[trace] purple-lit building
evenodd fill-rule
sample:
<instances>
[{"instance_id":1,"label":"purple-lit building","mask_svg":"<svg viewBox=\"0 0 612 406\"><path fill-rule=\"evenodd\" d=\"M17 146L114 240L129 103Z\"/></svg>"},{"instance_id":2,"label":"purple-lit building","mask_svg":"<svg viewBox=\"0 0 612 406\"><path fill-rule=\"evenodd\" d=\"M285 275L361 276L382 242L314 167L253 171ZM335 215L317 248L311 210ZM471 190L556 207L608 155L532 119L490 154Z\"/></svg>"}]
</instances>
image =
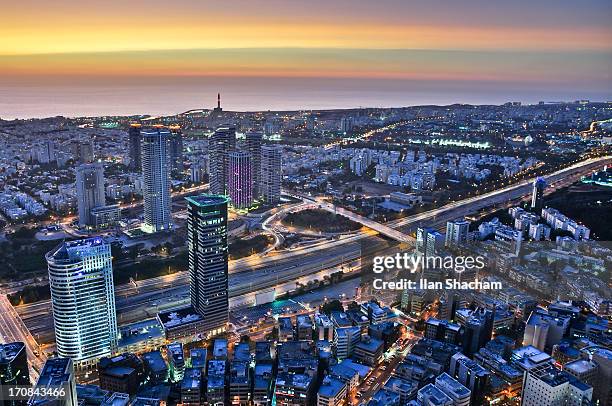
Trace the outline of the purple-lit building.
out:
<instances>
[{"instance_id":1,"label":"purple-lit building","mask_svg":"<svg viewBox=\"0 0 612 406\"><path fill-rule=\"evenodd\" d=\"M238 209L244 209L250 207L253 202L253 183L251 159L251 155L245 151L234 151L229 153L229 173L228 192L233 206Z\"/></svg>"}]
</instances>

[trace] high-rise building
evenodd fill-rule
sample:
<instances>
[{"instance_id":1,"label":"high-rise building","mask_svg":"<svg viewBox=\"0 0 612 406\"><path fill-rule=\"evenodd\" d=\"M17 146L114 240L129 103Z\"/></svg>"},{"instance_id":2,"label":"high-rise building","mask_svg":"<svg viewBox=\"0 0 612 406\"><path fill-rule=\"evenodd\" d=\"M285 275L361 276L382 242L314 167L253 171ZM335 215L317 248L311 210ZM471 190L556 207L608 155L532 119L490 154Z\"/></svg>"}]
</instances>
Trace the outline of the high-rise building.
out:
<instances>
[{"instance_id":1,"label":"high-rise building","mask_svg":"<svg viewBox=\"0 0 612 406\"><path fill-rule=\"evenodd\" d=\"M275 204L280 201L281 191L282 169L282 148L279 146L263 146L261 149L261 167L259 193L260 195L267 204Z\"/></svg>"},{"instance_id":2,"label":"high-rise building","mask_svg":"<svg viewBox=\"0 0 612 406\"><path fill-rule=\"evenodd\" d=\"M130 125L128 133L128 137L129 159L130 157L129 167L131 170L138 171L142 171L141 154L141 143L142 139L141 134L141 124L135 123Z\"/></svg>"},{"instance_id":3,"label":"high-rise building","mask_svg":"<svg viewBox=\"0 0 612 406\"><path fill-rule=\"evenodd\" d=\"M250 207L253 202L253 193L252 158L249 152L243 151L233 151L229 153L228 193L232 204L235 208L242 209Z\"/></svg>"},{"instance_id":4,"label":"high-rise building","mask_svg":"<svg viewBox=\"0 0 612 406\"><path fill-rule=\"evenodd\" d=\"M493 329L494 319L494 315L491 310L483 308L478 308L470 314L463 324L464 331L462 339L463 353L471 356L491 340Z\"/></svg>"},{"instance_id":5,"label":"high-rise building","mask_svg":"<svg viewBox=\"0 0 612 406\"><path fill-rule=\"evenodd\" d=\"M558 369L554 366L548 365L544 365L528 371L524 374L521 398L522 399L521 406L549 406L558 405L579 406L591 403L593 392L593 388L569 374Z\"/></svg>"},{"instance_id":6,"label":"high-rise building","mask_svg":"<svg viewBox=\"0 0 612 406\"><path fill-rule=\"evenodd\" d=\"M183 139L182 132L180 126L175 125L169 127L170 133L170 145L169 152L172 172L176 172L177 173L183 171Z\"/></svg>"},{"instance_id":7,"label":"high-rise building","mask_svg":"<svg viewBox=\"0 0 612 406\"><path fill-rule=\"evenodd\" d=\"M253 198L258 199L260 196L261 162L262 140L263 134L259 132L248 132L246 135L246 143L247 149L251 157L251 168L253 188Z\"/></svg>"},{"instance_id":8,"label":"high-rise building","mask_svg":"<svg viewBox=\"0 0 612 406\"><path fill-rule=\"evenodd\" d=\"M92 140L89 141L73 140L70 145L71 149L71 153L75 161L81 164L86 163L90 163L94 161L94 148Z\"/></svg>"},{"instance_id":9,"label":"high-rise building","mask_svg":"<svg viewBox=\"0 0 612 406\"><path fill-rule=\"evenodd\" d=\"M214 194L227 195L228 176L229 152L235 149L236 139L235 128L228 126L218 128L210 138L208 148L210 172L209 170L210 186L210 192Z\"/></svg>"},{"instance_id":10,"label":"high-rise building","mask_svg":"<svg viewBox=\"0 0 612 406\"><path fill-rule=\"evenodd\" d=\"M30 386L30 383L26 349L24 342L12 342L14 343L0 344L0 406L17 406L22 403L18 401L10 401L6 396L5 390L10 386L21 385Z\"/></svg>"},{"instance_id":11,"label":"high-rise building","mask_svg":"<svg viewBox=\"0 0 612 406\"><path fill-rule=\"evenodd\" d=\"M49 396L32 396L27 403L29 406L78 406L78 401L76 391L76 382L73 361L69 358L56 358L48 358L34 387L40 391L44 390L49 393ZM63 388L64 390L60 392L58 388Z\"/></svg>"},{"instance_id":12,"label":"high-rise building","mask_svg":"<svg viewBox=\"0 0 612 406\"><path fill-rule=\"evenodd\" d=\"M467 242L470 222L464 219L460 219L456 220L447 222L446 231L445 244L447 247L452 246L459 246L463 245Z\"/></svg>"},{"instance_id":13,"label":"high-rise building","mask_svg":"<svg viewBox=\"0 0 612 406\"><path fill-rule=\"evenodd\" d=\"M537 178L533 185L532 198L531 207L534 212L539 215L541 213L543 206L544 191L546 187L546 181L542 178Z\"/></svg>"},{"instance_id":14,"label":"high-rise building","mask_svg":"<svg viewBox=\"0 0 612 406\"><path fill-rule=\"evenodd\" d=\"M95 364L99 358L110 355L115 349L117 344L117 326L112 268L111 246L98 236L74 241L64 242L46 255L48 269L57 351L59 356L72 359L80 367L87 367Z\"/></svg>"},{"instance_id":15,"label":"high-rise building","mask_svg":"<svg viewBox=\"0 0 612 406\"><path fill-rule=\"evenodd\" d=\"M169 145L170 131L162 128L156 128L148 130L141 131L142 141L142 147L141 151L143 183L144 213L144 221L143 230L150 233L158 232L172 229L170 178L170 166Z\"/></svg>"},{"instance_id":16,"label":"high-rise building","mask_svg":"<svg viewBox=\"0 0 612 406\"><path fill-rule=\"evenodd\" d=\"M47 164L51 163L56 162L56 145L55 141L51 140L47 140L39 147L37 157L38 162L42 164Z\"/></svg>"},{"instance_id":17,"label":"high-rise building","mask_svg":"<svg viewBox=\"0 0 612 406\"><path fill-rule=\"evenodd\" d=\"M227 232L228 199L224 196L203 194L186 198L188 205L187 240L188 244L188 263L190 275L190 289L191 305L204 319L204 325L209 334L219 331L223 331L228 320L228 255Z\"/></svg>"},{"instance_id":18,"label":"high-rise building","mask_svg":"<svg viewBox=\"0 0 612 406\"><path fill-rule=\"evenodd\" d=\"M79 226L83 227L88 226L95 226L95 219L92 215L91 210L97 207L105 206L106 202L105 197L104 182L104 169L102 163L92 163L90 164L82 164L76 168L76 186L79 222Z\"/></svg>"},{"instance_id":19,"label":"high-rise building","mask_svg":"<svg viewBox=\"0 0 612 406\"><path fill-rule=\"evenodd\" d=\"M436 230L432 228L426 228L420 227L417 229L416 248L417 253L423 256L427 257L431 257L435 256L444 245L444 237L441 233Z\"/></svg>"}]
</instances>

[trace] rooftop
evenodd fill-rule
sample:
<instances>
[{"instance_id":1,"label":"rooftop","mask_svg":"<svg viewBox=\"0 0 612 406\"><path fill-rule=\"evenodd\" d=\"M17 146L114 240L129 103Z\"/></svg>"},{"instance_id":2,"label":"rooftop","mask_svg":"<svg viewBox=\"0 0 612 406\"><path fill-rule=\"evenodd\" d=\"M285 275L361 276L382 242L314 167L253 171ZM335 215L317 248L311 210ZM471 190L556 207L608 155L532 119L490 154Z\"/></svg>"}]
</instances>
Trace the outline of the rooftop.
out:
<instances>
[{"instance_id":1,"label":"rooftop","mask_svg":"<svg viewBox=\"0 0 612 406\"><path fill-rule=\"evenodd\" d=\"M186 201L198 207L203 207L219 205L224 204L228 204L229 200L226 196L220 195L201 194L196 196L190 196L185 198Z\"/></svg>"},{"instance_id":2,"label":"rooftop","mask_svg":"<svg viewBox=\"0 0 612 406\"><path fill-rule=\"evenodd\" d=\"M178 327L182 325L194 323L202 321L204 319L190 306L182 308L160 312L157 315L158 320L164 329L170 328L174 328Z\"/></svg>"},{"instance_id":3,"label":"rooftop","mask_svg":"<svg viewBox=\"0 0 612 406\"><path fill-rule=\"evenodd\" d=\"M324 378L324 379L319 389L318 394L322 396L328 397L336 397L342 390L345 387L345 383L333 377L328 376Z\"/></svg>"},{"instance_id":4,"label":"rooftop","mask_svg":"<svg viewBox=\"0 0 612 406\"><path fill-rule=\"evenodd\" d=\"M452 399L447 396L444 392L435 386L431 384L427 384L422 388L418 391L417 399L425 404L432 405L432 406L439 405L445 405L452 404Z\"/></svg>"}]
</instances>

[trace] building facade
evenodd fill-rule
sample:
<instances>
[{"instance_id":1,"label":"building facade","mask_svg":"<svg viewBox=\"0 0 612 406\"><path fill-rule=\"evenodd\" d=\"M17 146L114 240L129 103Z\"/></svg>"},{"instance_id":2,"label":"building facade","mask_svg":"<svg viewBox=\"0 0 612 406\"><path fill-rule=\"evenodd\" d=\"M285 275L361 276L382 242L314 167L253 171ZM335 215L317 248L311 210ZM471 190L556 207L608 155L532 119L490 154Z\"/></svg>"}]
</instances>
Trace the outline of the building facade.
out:
<instances>
[{"instance_id":1,"label":"building facade","mask_svg":"<svg viewBox=\"0 0 612 406\"><path fill-rule=\"evenodd\" d=\"M263 200L268 204L277 204L280 200L281 192L282 170L282 148L279 146L263 146L261 149L261 170L259 184L259 193Z\"/></svg>"},{"instance_id":2,"label":"building facade","mask_svg":"<svg viewBox=\"0 0 612 406\"><path fill-rule=\"evenodd\" d=\"M259 132L250 132L246 134L246 143L247 149L251 157L251 167L253 190L253 198L256 199L260 196L261 163L262 143L263 134Z\"/></svg>"},{"instance_id":3,"label":"building facade","mask_svg":"<svg viewBox=\"0 0 612 406\"><path fill-rule=\"evenodd\" d=\"M102 163L92 163L90 164L82 164L76 168L76 185L79 225L82 227L95 227L96 220L92 214L92 209L99 207L105 206L106 202L105 197L104 182L104 169Z\"/></svg>"},{"instance_id":4,"label":"building facade","mask_svg":"<svg viewBox=\"0 0 612 406\"><path fill-rule=\"evenodd\" d=\"M209 170L210 181L210 185L209 189L212 194L223 195L227 195L228 177L229 152L235 149L236 139L236 131L234 127L219 127L210 138L208 147L210 172Z\"/></svg>"},{"instance_id":5,"label":"building facade","mask_svg":"<svg viewBox=\"0 0 612 406\"><path fill-rule=\"evenodd\" d=\"M245 209L250 207L253 202L253 192L252 159L250 153L243 151L233 151L229 153L229 165L228 192L232 205L238 209Z\"/></svg>"},{"instance_id":6,"label":"building facade","mask_svg":"<svg viewBox=\"0 0 612 406\"><path fill-rule=\"evenodd\" d=\"M148 130L142 131L142 149L141 151L143 183L144 215L143 231L153 233L171 229L173 226L171 215L170 161L169 150L169 141L171 134L169 130L161 128L155 128Z\"/></svg>"},{"instance_id":7,"label":"building facade","mask_svg":"<svg viewBox=\"0 0 612 406\"><path fill-rule=\"evenodd\" d=\"M186 198L188 205L187 237L189 256L190 288L191 305L204 319L204 326L209 334L220 331L224 331L228 320L229 303L228 298L228 259L227 226L228 200L225 196L205 194Z\"/></svg>"},{"instance_id":8,"label":"building facade","mask_svg":"<svg viewBox=\"0 0 612 406\"><path fill-rule=\"evenodd\" d=\"M77 367L88 367L96 364L97 360L114 352L117 345L117 326L112 268L111 246L101 238L96 237L62 243L46 255L48 266L49 278L57 351L59 356L72 359Z\"/></svg>"}]
</instances>

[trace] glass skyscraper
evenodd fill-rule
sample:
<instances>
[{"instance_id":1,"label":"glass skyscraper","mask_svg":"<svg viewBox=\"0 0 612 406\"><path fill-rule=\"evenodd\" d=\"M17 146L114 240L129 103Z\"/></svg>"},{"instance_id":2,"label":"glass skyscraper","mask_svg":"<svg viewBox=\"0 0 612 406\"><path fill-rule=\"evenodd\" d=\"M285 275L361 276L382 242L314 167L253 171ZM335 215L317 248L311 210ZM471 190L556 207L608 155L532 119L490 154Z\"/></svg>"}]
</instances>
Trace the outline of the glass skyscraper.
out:
<instances>
[{"instance_id":1,"label":"glass skyscraper","mask_svg":"<svg viewBox=\"0 0 612 406\"><path fill-rule=\"evenodd\" d=\"M79 368L94 365L100 357L109 356L115 350L117 342L117 327L110 244L99 237L95 237L62 243L46 255L48 268L57 351L59 356L72 359Z\"/></svg>"},{"instance_id":2,"label":"glass skyscraper","mask_svg":"<svg viewBox=\"0 0 612 406\"><path fill-rule=\"evenodd\" d=\"M228 182L229 152L235 149L236 143L236 131L234 127L219 127L209 139L208 150L209 155L210 177L210 185L209 189L211 193L222 195L227 194Z\"/></svg>"},{"instance_id":3,"label":"glass skyscraper","mask_svg":"<svg viewBox=\"0 0 612 406\"><path fill-rule=\"evenodd\" d=\"M190 289L191 305L204 319L204 325L208 335L223 331L228 321L229 300L228 291L228 255L227 232L228 199L224 196L204 194L186 198L188 205L188 221L187 236L189 257Z\"/></svg>"},{"instance_id":4,"label":"glass skyscraper","mask_svg":"<svg viewBox=\"0 0 612 406\"><path fill-rule=\"evenodd\" d=\"M94 226L96 222L91 210L97 207L105 206L106 202L105 198L104 181L104 169L102 163L82 164L76 168L76 185L79 221L79 226Z\"/></svg>"},{"instance_id":5,"label":"glass skyscraper","mask_svg":"<svg viewBox=\"0 0 612 406\"><path fill-rule=\"evenodd\" d=\"M170 155L170 140L171 134L168 129L160 128L154 128L141 131L142 141L142 147L141 151L143 183L144 215L143 231L151 233L172 229L170 177L171 168Z\"/></svg>"}]
</instances>

